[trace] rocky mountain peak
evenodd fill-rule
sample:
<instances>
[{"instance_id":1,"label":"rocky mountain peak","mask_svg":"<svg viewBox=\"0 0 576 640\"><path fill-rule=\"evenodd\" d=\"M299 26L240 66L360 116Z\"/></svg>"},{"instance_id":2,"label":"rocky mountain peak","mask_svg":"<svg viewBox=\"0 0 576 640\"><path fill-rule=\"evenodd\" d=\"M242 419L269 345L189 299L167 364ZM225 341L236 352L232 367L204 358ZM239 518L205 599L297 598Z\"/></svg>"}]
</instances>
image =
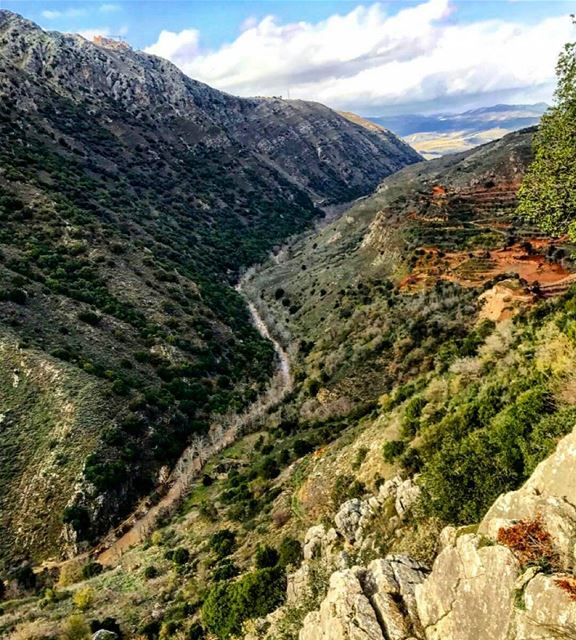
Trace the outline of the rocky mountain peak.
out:
<instances>
[{"instance_id":1,"label":"rocky mountain peak","mask_svg":"<svg viewBox=\"0 0 576 640\"><path fill-rule=\"evenodd\" d=\"M317 202L346 201L367 193L385 176L421 158L415 151L388 131L361 126L318 103L276 98L238 98L212 88L185 75L170 62L116 43L111 47L107 40L91 42L78 35L47 32L31 22L9 11L0 11L0 65L5 71L0 90L22 109L35 110L45 98L38 85L76 103L88 106L95 114L108 112L111 106L120 108L136 120L173 128L177 119L185 120L185 130L179 135L185 144L238 145L250 148L292 182L308 191Z\"/></svg>"}]
</instances>

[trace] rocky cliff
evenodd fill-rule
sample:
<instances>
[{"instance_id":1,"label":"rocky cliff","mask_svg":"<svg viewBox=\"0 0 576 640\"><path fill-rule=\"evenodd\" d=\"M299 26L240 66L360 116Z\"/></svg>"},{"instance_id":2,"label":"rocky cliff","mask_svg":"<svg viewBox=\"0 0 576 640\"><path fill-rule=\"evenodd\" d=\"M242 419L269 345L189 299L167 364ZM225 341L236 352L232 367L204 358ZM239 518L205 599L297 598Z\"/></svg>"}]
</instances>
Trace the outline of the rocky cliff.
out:
<instances>
[{"instance_id":1,"label":"rocky cliff","mask_svg":"<svg viewBox=\"0 0 576 640\"><path fill-rule=\"evenodd\" d=\"M365 525L393 497L397 509L404 500L405 506L387 513L389 525L397 527L399 515L405 517L418 499L417 483L390 481L383 485L379 494L364 501L349 501L343 505L335 519L335 527L327 530L322 526L311 528L306 535L303 564L289 579L287 604L283 608L310 602L314 563L319 563L332 572L324 597L319 598L319 606L304 617L298 636L299 640L517 640L547 640L555 638L573 638L576 628L576 580L573 575L576 533L576 487L573 473L576 462L576 431L560 441L553 455L540 464L523 488L500 496L478 526L446 527L440 534L440 551L431 568L405 555L390 555L364 564L360 561L367 542L360 532L362 518ZM273 638L281 626L282 615L277 612L248 637Z\"/></svg>"}]
</instances>

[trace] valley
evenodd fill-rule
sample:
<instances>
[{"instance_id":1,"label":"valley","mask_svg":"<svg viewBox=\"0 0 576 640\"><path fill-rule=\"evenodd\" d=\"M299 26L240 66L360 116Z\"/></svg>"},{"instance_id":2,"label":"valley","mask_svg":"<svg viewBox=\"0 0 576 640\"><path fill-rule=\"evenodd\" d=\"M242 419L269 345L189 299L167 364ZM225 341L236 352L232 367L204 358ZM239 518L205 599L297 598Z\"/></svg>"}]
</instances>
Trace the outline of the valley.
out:
<instances>
[{"instance_id":1,"label":"valley","mask_svg":"<svg viewBox=\"0 0 576 640\"><path fill-rule=\"evenodd\" d=\"M347 588L370 594L361 573L346 573L352 561L371 576L381 558L410 558L417 583L424 579L434 558L443 551L439 543L441 528L478 521L503 489L515 490L571 427L573 419L574 346L564 332L573 302L570 238L551 238L515 217L515 189L529 163L533 131L524 131L466 154L410 167L384 180L375 193L353 204L352 208L276 248L268 262L247 271L240 285L259 333L272 341L276 354L276 379L246 414L220 416L209 433L194 440L157 497L144 499L132 517L86 554L36 569L36 584L52 585L41 597L6 601L0 631L14 637L49 637L82 619L115 621L127 636L170 637L183 629L224 639L240 632L244 638L303 638L332 633L346 619L380 614L346 609ZM404 604L392 614L423 638L414 604ZM248 584L255 584L244 605L231 605ZM256 606L262 620L257 627L247 626ZM339 602L344 613L328 614L330 601ZM507 432L522 440L520 451L509 443ZM412 512L421 496L426 496L426 509ZM387 637L375 629L370 638ZM342 586L334 576L348 576Z\"/></svg>"},{"instance_id":2,"label":"valley","mask_svg":"<svg viewBox=\"0 0 576 640\"><path fill-rule=\"evenodd\" d=\"M0 481L0 638L10 640L478 640L552 640L572 637L576 628L576 435L576 152L574 148L576 44L561 53L557 101L537 127L530 126L469 149L428 160L378 123L304 100L235 97L190 78L171 63L115 39L50 32L10 11L0 10ZM519 106L462 114L461 121L533 121Z\"/></svg>"},{"instance_id":3,"label":"valley","mask_svg":"<svg viewBox=\"0 0 576 640\"><path fill-rule=\"evenodd\" d=\"M124 553L136 545L144 543L154 530L160 518L165 519L174 513L188 493L191 484L200 474L210 459L230 446L268 412L281 402L286 395L291 391L293 384L288 354L270 334L254 305L248 302L253 323L263 338L270 341L274 347L277 362L276 369L262 395L241 415L223 415L210 428L204 437L199 438L187 447L176 463L172 472L162 488L165 492L155 504L151 504L148 496L130 517L104 538L90 554L97 562L106 567L116 565ZM241 283L236 289L241 293Z\"/></svg>"},{"instance_id":4,"label":"valley","mask_svg":"<svg viewBox=\"0 0 576 640\"><path fill-rule=\"evenodd\" d=\"M59 431L59 409L41 401L37 409L41 428L31 428L26 402L16 397L0 465L6 484L0 518L8 533L0 543L1 562L40 561L62 553L74 555L84 551L127 517L141 498L160 486L190 441L205 434L213 418L244 411L264 389L273 370L274 350L249 321L249 311L234 287L239 273L289 236L310 226L322 213L316 203L341 203L369 192L383 176L421 157L391 134L356 126L320 104L270 99L239 100L190 79L166 61L130 49L90 43L82 37L48 32L9 11L0 11L0 213L3 223L0 235L0 335L15 360L33 352L36 368L27 367L30 385L47 368L59 379L82 380L93 388L88 399L66 386L61 392L71 425L65 433ZM31 482L27 472L37 454L46 458L39 478ZM47 494L49 478L57 478L58 489ZM11 378L13 367L6 362L2 375ZM11 386L2 390L10 409ZM300 149L298 166L294 165L293 148Z\"/></svg>"}]
</instances>

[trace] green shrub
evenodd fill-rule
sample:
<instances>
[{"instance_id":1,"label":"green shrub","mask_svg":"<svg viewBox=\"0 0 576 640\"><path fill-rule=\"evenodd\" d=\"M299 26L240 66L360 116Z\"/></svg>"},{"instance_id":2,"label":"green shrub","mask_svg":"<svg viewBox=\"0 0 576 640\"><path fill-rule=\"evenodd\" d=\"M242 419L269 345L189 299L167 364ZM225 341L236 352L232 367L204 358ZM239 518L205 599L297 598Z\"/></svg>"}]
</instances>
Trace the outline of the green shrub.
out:
<instances>
[{"instance_id":1,"label":"green shrub","mask_svg":"<svg viewBox=\"0 0 576 640\"><path fill-rule=\"evenodd\" d=\"M333 504L337 508L346 500L354 498L359 498L363 496L366 490L364 484L358 481L352 476L343 474L338 476L331 492L331 496Z\"/></svg>"},{"instance_id":2,"label":"green shrub","mask_svg":"<svg viewBox=\"0 0 576 640\"><path fill-rule=\"evenodd\" d=\"M28 298L28 294L23 289L17 288L6 290L0 290L0 301L7 301L22 305L26 304Z\"/></svg>"},{"instance_id":3,"label":"green shrub","mask_svg":"<svg viewBox=\"0 0 576 640\"><path fill-rule=\"evenodd\" d=\"M154 566L152 565L148 565L144 570L144 577L148 580L156 578L159 574L159 573L158 569Z\"/></svg>"},{"instance_id":4,"label":"green shrub","mask_svg":"<svg viewBox=\"0 0 576 640\"><path fill-rule=\"evenodd\" d=\"M420 426L420 417L423 409L428 402L420 396L416 396L409 401L406 406L402 422L402 434L406 437L414 437L418 431Z\"/></svg>"},{"instance_id":5,"label":"green shrub","mask_svg":"<svg viewBox=\"0 0 576 640\"><path fill-rule=\"evenodd\" d=\"M285 600L286 579L283 569L277 567L257 570L247 574L233 582L217 582L210 589L202 607L202 620L207 629L223 640L241 632L243 622L248 619L263 617L280 606Z\"/></svg>"},{"instance_id":6,"label":"green shrub","mask_svg":"<svg viewBox=\"0 0 576 640\"><path fill-rule=\"evenodd\" d=\"M257 569L271 568L277 565L279 558L279 554L277 550L267 545L257 547L255 555L255 565Z\"/></svg>"},{"instance_id":7,"label":"green shrub","mask_svg":"<svg viewBox=\"0 0 576 640\"><path fill-rule=\"evenodd\" d=\"M89 310L87 310L78 312L78 319L91 325L96 327L100 323L101 319L100 315Z\"/></svg>"},{"instance_id":8,"label":"green shrub","mask_svg":"<svg viewBox=\"0 0 576 640\"><path fill-rule=\"evenodd\" d=\"M188 563L190 559L190 554L189 550L183 547L179 547L174 550L172 556L172 560L175 564L180 566L184 565Z\"/></svg>"},{"instance_id":9,"label":"green shrub","mask_svg":"<svg viewBox=\"0 0 576 640\"><path fill-rule=\"evenodd\" d=\"M405 452L407 445L406 441L400 440L394 440L386 442L383 446L383 455L384 459L387 463L391 463Z\"/></svg>"},{"instance_id":10,"label":"green shrub","mask_svg":"<svg viewBox=\"0 0 576 640\"><path fill-rule=\"evenodd\" d=\"M84 566L82 570L82 574L85 579L89 579L98 575L102 573L104 567L100 563L96 562L89 562Z\"/></svg>"},{"instance_id":11,"label":"green shrub","mask_svg":"<svg viewBox=\"0 0 576 640\"><path fill-rule=\"evenodd\" d=\"M289 565L296 566L301 562L303 555L301 542L291 537L287 536L283 538L279 547L279 555L278 562L279 566L285 567Z\"/></svg>"},{"instance_id":12,"label":"green shrub","mask_svg":"<svg viewBox=\"0 0 576 640\"><path fill-rule=\"evenodd\" d=\"M296 439L293 444L293 450L295 455L299 458L304 456L314 450L314 446L307 440L300 439Z\"/></svg>"},{"instance_id":13,"label":"green shrub","mask_svg":"<svg viewBox=\"0 0 576 640\"><path fill-rule=\"evenodd\" d=\"M275 458L271 456L266 456L263 460L259 467L259 474L262 478L270 480L278 476L280 472L280 469L277 462Z\"/></svg>"},{"instance_id":14,"label":"green shrub","mask_svg":"<svg viewBox=\"0 0 576 640\"><path fill-rule=\"evenodd\" d=\"M220 559L230 555L234 550L236 546L236 534L228 529L223 529L213 534L209 541L209 547Z\"/></svg>"}]
</instances>

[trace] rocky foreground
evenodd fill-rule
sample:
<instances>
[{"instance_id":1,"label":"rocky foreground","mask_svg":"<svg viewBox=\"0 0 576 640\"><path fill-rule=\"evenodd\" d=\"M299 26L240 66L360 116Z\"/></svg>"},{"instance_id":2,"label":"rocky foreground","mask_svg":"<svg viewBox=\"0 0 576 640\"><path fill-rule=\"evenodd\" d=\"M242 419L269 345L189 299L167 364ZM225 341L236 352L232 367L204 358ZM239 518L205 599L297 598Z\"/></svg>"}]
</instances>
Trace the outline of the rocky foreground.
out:
<instances>
[{"instance_id":1,"label":"rocky foreground","mask_svg":"<svg viewBox=\"0 0 576 640\"><path fill-rule=\"evenodd\" d=\"M569 638L576 628L576 581L566 573L574 567L576 530L576 479L573 472L576 461L576 431L560 442L554 454L539 465L527 483L520 489L501 496L478 526L446 527L440 535L440 552L431 568L405 555L389 555L364 564L358 561L368 554L377 542L367 531L375 518L385 517L393 530L410 512L418 497L417 484L395 478L382 485L378 494L365 500L354 499L344 503L335 518L335 527L327 529L321 525L310 528L306 535L303 564L288 579L287 605L260 622L246 639L273 638L285 622L289 608L297 608L311 599L318 566L331 573L328 591L319 607L306 615L298 636L302 640L484 640Z\"/></svg>"}]
</instances>

